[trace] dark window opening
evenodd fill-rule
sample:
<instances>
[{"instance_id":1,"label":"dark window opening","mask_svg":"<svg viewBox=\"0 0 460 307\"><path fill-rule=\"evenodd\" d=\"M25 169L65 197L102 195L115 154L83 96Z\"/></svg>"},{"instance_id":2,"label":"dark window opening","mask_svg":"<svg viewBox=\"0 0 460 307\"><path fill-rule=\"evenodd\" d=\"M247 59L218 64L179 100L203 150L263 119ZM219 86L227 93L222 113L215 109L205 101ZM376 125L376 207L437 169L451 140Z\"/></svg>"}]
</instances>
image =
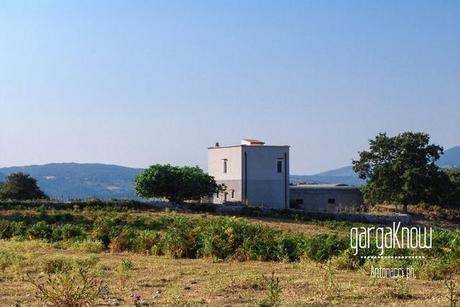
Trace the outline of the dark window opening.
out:
<instances>
[{"instance_id":1,"label":"dark window opening","mask_svg":"<svg viewBox=\"0 0 460 307\"><path fill-rule=\"evenodd\" d=\"M302 209L303 201L303 199L294 199L296 200L291 200L290 204L290 208L293 209Z\"/></svg>"},{"instance_id":2,"label":"dark window opening","mask_svg":"<svg viewBox=\"0 0 460 307\"><path fill-rule=\"evenodd\" d=\"M227 167L228 169L227 164L227 159L224 159L223 162L223 172L226 173L227 173Z\"/></svg>"},{"instance_id":3,"label":"dark window opening","mask_svg":"<svg viewBox=\"0 0 460 307\"><path fill-rule=\"evenodd\" d=\"M277 173L282 173L283 169L283 162L282 160L278 160L277 163Z\"/></svg>"},{"instance_id":4,"label":"dark window opening","mask_svg":"<svg viewBox=\"0 0 460 307\"><path fill-rule=\"evenodd\" d=\"M235 198L235 190L232 190L231 193L231 198Z\"/></svg>"},{"instance_id":5,"label":"dark window opening","mask_svg":"<svg viewBox=\"0 0 460 307\"><path fill-rule=\"evenodd\" d=\"M335 198L329 198L328 200L328 204L335 204Z\"/></svg>"}]
</instances>

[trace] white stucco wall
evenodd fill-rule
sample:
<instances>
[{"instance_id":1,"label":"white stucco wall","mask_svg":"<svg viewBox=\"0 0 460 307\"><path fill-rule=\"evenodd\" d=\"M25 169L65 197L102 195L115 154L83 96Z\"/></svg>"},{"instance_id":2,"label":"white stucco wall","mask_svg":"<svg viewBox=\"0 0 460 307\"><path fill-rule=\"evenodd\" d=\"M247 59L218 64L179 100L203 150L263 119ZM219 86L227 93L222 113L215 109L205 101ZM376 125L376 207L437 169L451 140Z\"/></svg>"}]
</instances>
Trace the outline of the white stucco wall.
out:
<instances>
[{"instance_id":1,"label":"white stucco wall","mask_svg":"<svg viewBox=\"0 0 460 307\"><path fill-rule=\"evenodd\" d=\"M208 174L214 177L218 184L225 184L226 188L225 192L218 195L214 195L213 200L214 203L223 203L225 199L224 193L227 193L227 201L242 202L242 181L242 159L241 157L242 153L241 146L233 146L231 147L212 147L208 149ZM224 159L227 159L227 173L224 173Z\"/></svg>"},{"instance_id":2,"label":"white stucco wall","mask_svg":"<svg viewBox=\"0 0 460 307\"><path fill-rule=\"evenodd\" d=\"M243 162L246 154L247 168L243 168L243 199L246 194L249 204L277 209L284 209L288 207L289 199L289 146L264 146L243 146ZM277 172L277 161L279 160L283 162L281 174ZM245 179L248 182L245 184ZM245 195L245 188L247 191Z\"/></svg>"}]
</instances>

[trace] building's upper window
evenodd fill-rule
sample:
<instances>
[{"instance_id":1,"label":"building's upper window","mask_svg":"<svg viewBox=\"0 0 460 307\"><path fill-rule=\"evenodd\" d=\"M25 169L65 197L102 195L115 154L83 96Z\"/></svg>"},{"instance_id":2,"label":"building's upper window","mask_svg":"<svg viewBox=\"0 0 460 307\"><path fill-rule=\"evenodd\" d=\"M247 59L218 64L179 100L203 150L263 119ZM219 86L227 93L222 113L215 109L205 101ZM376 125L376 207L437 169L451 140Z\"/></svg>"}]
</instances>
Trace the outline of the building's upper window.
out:
<instances>
[{"instance_id":1,"label":"building's upper window","mask_svg":"<svg viewBox=\"0 0 460 307\"><path fill-rule=\"evenodd\" d=\"M335 204L335 198L329 198L328 200L328 204Z\"/></svg>"},{"instance_id":2,"label":"building's upper window","mask_svg":"<svg viewBox=\"0 0 460 307\"><path fill-rule=\"evenodd\" d=\"M279 160L281 159L277 160L277 173L282 173L283 171L283 160Z\"/></svg>"},{"instance_id":3,"label":"building's upper window","mask_svg":"<svg viewBox=\"0 0 460 307\"><path fill-rule=\"evenodd\" d=\"M223 159L223 173L227 173L228 167L227 163L228 161L227 159Z\"/></svg>"}]
</instances>

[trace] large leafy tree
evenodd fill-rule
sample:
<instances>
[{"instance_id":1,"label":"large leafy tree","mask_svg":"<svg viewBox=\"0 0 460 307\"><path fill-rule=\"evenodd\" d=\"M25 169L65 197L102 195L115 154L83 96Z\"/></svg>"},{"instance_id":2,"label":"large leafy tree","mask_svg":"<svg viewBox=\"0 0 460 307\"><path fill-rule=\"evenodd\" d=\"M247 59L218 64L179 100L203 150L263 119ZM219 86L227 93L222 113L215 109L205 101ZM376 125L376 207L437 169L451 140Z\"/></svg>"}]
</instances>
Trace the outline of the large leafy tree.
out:
<instances>
[{"instance_id":1,"label":"large leafy tree","mask_svg":"<svg viewBox=\"0 0 460 307\"><path fill-rule=\"evenodd\" d=\"M204 196L216 193L221 187L215 181L213 177L205 173L198 167L181 167L169 165L163 165L157 164L151 166L135 178L135 186L136 192L139 196L149 198L157 197L158 198L165 198L172 202L181 202L185 200L198 199Z\"/></svg>"},{"instance_id":2,"label":"large leafy tree","mask_svg":"<svg viewBox=\"0 0 460 307\"><path fill-rule=\"evenodd\" d=\"M36 179L27 174L20 172L17 173L13 173L8 176L6 182L0 185L0 199L15 199L19 200L40 199L48 199L47 195L38 187Z\"/></svg>"},{"instance_id":3,"label":"large leafy tree","mask_svg":"<svg viewBox=\"0 0 460 307\"><path fill-rule=\"evenodd\" d=\"M447 175L449 178L449 190L447 194L446 192L446 202L447 204L455 207L460 208L460 168L451 168L449 169L445 169L444 171Z\"/></svg>"},{"instance_id":4,"label":"large leafy tree","mask_svg":"<svg viewBox=\"0 0 460 307\"><path fill-rule=\"evenodd\" d=\"M363 194L366 201L370 204L382 203L386 201L404 205L404 211L407 211L407 205L423 202L434 203L442 203L444 190L448 185L448 178L438 167L435 163L443 152L443 147L429 143L430 139L428 134L422 133L405 132L393 137L389 137L384 133L377 135L374 140L369 141L370 146L368 151L359 152L359 159L353 161L353 168L360 178L368 181L363 190Z\"/></svg>"}]
</instances>

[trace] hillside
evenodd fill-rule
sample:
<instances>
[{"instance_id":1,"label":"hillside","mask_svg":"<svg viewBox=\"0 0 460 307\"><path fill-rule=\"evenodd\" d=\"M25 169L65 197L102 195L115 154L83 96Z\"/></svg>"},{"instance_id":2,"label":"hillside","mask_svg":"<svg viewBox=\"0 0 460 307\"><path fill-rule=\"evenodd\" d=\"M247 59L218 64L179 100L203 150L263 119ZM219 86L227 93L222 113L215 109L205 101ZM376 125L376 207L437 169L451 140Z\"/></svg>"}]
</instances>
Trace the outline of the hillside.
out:
<instances>
[{"instance_id":1,"label":"hillside","mask_svg":"<svg viewBox=\"0 0 460 307\"><path fill-rule=\"evenodd\" d=\"M45 193L54 198L62 199L95 197L103 199L116 198L134 198L135 194L133 184L134 177L140 173L141 169L125 167L115 165L93 164L65 163L53 163L53 164L0 168L0 172L6 175L15 172L24 172L29 174L36 178L39 186Z\"/></svg>"},{"instance_id":2,"label":"hillside","mask_svg":"<svg viewBox=\"0 0 460 307\"><path fill-rule=\"evenodd\" d=\"M441 167L460 167L460 146L457 146L444 151L444 153L438 161L437 164Z\"/></svg>"}]
</instances>

